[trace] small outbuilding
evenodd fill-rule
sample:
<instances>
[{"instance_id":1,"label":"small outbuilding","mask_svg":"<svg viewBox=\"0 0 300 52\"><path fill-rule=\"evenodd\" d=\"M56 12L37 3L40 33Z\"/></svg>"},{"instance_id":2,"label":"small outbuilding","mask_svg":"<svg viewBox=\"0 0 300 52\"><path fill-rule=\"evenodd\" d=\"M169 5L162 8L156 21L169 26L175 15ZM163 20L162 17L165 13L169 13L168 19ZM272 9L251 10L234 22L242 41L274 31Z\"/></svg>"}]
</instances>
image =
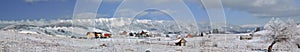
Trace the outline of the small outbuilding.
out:
<instances>
[{"instance_id":1,"label":"small outbuilding","mask_svg":"<svg viewBox=\"0 0 300 52\"><path fill-rule=\"evenodd\" d=\"M251 40L252 38L252 36L248 35L242 35L241 37L240 35L240 40Z\"/></svg>"},{"instance_id":2,"label":"small outbuilding","mask_svg":"<svg viewBox=\"0 0 300 52\"><path fill-rule=\"evenodd\" d=\"M110 38L112 34L108 33L104 33L102 37L101 35L101 38Z\"/></svg>"},{"instance_id":3,"label":"small outbuilding","mask_svg":"<svg viewBox=\"0 0 300 52\"><path fill-rule=\"evenodd\" d=\"M177 40L176 39L175 44L177 46L185 46L187 41L183 38L181 38Z\"/></svg>"},{"instance_id":4,"label":"small outbuilding","mask_svg":"<svg viewBox=\"0 0 300 52\"><path fill-rule=\"evenodd\" d=\"M87 32L87 36L86 34L87 38L91 39L89 38L97 38L95 39L100 38L109 38L113 35L109 33L96 32Z\"/></svg>"},{"instance_id":5,"label":"small outbuilding","mask_svg":"<svg viewBox=\"0 0 300 52\"><path fill-rule=\"evenodd\" d=\"M88 39L93 38L100 38L102 33L100 32L87 32L87 38L90 38Z\"/></svg>"},{"instance_id":6,"label":"small outbuilding","mask_svg":"<svg viewBox=\"0 0 300 52\"><path fill-rule=\"evenodd\" d=\"M121 35L127 35L129 33L126 31L124 31L119 34Z\"/></svg>"},{"instance_id":7,"label":"small outbuilding","mask_svg":"<svg viewBox=\"0 0 300 52\"><path fill-rule=\"evenodd\" d=\"M186 38L192 38L194 36L192 34L188 34L187 33Z\"/></svg>"}]
</instances>

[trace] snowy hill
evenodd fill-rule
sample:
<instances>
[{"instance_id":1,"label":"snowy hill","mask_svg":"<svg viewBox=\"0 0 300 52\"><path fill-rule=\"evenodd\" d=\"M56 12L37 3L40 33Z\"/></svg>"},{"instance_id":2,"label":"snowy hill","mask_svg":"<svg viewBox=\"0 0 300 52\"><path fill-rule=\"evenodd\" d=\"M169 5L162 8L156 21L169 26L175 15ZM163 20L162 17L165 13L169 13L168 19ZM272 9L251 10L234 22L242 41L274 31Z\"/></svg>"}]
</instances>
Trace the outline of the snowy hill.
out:
<instances>
[{"instance_id":1,"label":"snowy hill","mask_svg":"<svg viewBox=\"0 0 300 52\"><path fill-rule=\"evenodd\" d=\"M27 31L35 32L39 34L57 35L76 36L85 36L86 32L94 31L107 32L112 32L131 31L136 31L147 30L153 32L161 32L159 33L168 32L175 32L182 31L191 32L197 30L204 32L202 31L209 31L210 27L208 23L199 23L197 24L199 28L200 29L196 29L196 26L190 25L191 24L182 25L178 25L174 22L176 21L168 20L148 20L144 19L142 20L138 20L130 18L100 18L96 19L85 19L65 20L53 20L49 21L41 20L27 21L2 21L0 23L0 28L1 30L18 31L18 32ZM244 26L242 27L235 25L229 25L227 29L228 31L237 32L244 32L250 29L243 29L245 28L249 28ZM188 28L184 28L187 27L193 27L192 29ZM181 28L178 27L181 26Z\"/></svg>"}]
</instances>

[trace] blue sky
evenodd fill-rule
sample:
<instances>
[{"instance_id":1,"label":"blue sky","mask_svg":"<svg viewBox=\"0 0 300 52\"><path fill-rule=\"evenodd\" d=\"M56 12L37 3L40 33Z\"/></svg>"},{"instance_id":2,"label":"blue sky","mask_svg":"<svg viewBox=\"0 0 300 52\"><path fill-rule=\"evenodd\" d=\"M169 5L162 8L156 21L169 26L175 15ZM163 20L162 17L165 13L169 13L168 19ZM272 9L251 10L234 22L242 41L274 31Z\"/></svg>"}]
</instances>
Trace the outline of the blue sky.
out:
<instances>
[{"instance_id":1,"label":"blue sky","mask_svg":"<svg viewBox=\"0 0 300 52\"><path fill-rule=\"evenodd\" d=\"M24 0L1 0L0 5L0 19L3 20L14 20L31 19L43 19L41 18L48 19L52 19L64 17L70 15L72 15L73 10L75 2L76 1L65 1L67 2L58 1L36 2L30 3L32 2L27 2Z\"/></svg>"},{"instance_id":2,"label":"blue sky","mask_svg":"<svg viewBox=\"0 0 300 52\"><path fill-rule=\"evenodd\" d=\"M297 6L300 4L300 0L222 0L222 1L224 8L227 21L231 24L241 25L242 24L261 24L265 23L272 17L280 17L283 19L287 19L288 17L292 17L296 20L294 21L299 21L300 11L300 7ZM64 19L72 17L75 4L76 4L76 0L1 0L0 3L0 20L24 20L29 19L33 20L44 19L50 20L57 19ZM200 1L196 0L183 0L196 18L198 22L209 22L209 19L205 9ZM113 17L113 16L122 0L103 0L98 11L97 17ZM136 3L137 5L136 7L140 7L138 5L141 5L141 3Z\"/></svg>"}]
</instances>

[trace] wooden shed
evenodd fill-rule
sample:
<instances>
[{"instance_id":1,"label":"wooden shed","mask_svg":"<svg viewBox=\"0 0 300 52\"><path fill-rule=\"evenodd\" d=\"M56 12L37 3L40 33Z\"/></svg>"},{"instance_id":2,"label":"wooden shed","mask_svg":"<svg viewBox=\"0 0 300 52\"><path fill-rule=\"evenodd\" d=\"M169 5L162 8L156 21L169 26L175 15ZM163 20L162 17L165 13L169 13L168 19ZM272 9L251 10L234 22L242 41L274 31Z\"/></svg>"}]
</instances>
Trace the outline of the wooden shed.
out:
<instances>
[{"instance_id":1,"label":"wooden shed","mask_svg":"<svg viewBox=\"0 0 300 52\"><path fill-rule=\"evenodd\" d=\"M240 35L240 40L251 40L252 38L252 36L246 35L242 35L241 37Z\"/></svg>"}]
</instances>

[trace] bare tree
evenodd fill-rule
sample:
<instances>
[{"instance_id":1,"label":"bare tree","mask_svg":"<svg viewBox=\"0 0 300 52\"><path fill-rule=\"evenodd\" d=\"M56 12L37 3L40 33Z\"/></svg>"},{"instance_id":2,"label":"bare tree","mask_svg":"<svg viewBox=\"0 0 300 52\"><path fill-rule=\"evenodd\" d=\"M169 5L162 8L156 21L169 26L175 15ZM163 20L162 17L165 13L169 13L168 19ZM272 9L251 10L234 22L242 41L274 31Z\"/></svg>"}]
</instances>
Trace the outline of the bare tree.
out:
<instances>
[{"instance_id":1,"label":"bare tree","mask_svg":"<svg viewBox=\"0 0 300 52\"><path fill-rule=\"evenodd\" d=\"M282 21L278 18L273 18L273 20L272 18L270 22L265 25L265 29L268 31L267 35L272 42L269 46L268 48L268 52L272 52L272 49L273 45L279 42L287 42L291 41L292 38L293 40L293 35L296 35L297 34L296 29L297 31L296 26L297 25L294 25L292 20L289 20L288 23L286 23Z\"/></svg>"}]
</instances>

